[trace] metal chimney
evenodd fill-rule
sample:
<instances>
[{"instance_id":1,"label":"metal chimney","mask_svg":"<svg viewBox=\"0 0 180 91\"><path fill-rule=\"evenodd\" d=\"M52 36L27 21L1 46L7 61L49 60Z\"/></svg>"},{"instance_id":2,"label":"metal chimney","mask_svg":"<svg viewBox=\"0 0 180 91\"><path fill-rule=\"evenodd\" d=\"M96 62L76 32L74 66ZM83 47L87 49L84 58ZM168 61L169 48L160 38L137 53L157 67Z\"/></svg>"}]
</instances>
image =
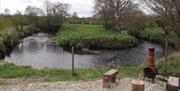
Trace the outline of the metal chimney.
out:
<instances>
[{"instance_id":1,"label":"metal chimney","mask_svg":"<svg viewBox=\"0 0 180 91\"><path fill-rule=\"evenodd\" d=\"M150 67L155 67L154 57L155 53L154 55L155 48L149 48L148 60L147 65Z\"/></svg>"}]
</instances>

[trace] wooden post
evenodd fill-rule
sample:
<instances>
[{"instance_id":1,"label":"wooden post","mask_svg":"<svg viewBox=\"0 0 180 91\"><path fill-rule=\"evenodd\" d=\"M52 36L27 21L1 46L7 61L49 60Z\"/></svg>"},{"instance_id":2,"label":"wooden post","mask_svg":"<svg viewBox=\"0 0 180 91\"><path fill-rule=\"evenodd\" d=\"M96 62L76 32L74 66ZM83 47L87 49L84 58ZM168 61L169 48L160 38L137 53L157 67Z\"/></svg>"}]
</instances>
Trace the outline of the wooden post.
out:
<instances>
[{"instance_id":1,"label":"wooden post","mask_svg":"<svg viewBox=\"0 0 180 91\"><path fill-rule=\"evenodd\" d=\"M145 83L144 81L138 80L134 80L130 83L132 83L132 87L131 91L144 91Z\"/></svg>"},{"instance_id":2,"label":"wooden post","mask_svg":"<svg viewBox=\"0 0 180 91\"><path fill-rule=\"evenodd\" d=\"M72 76L76 75L74 73L74 46L72 46Z\"/></svg>"}]
</instances>

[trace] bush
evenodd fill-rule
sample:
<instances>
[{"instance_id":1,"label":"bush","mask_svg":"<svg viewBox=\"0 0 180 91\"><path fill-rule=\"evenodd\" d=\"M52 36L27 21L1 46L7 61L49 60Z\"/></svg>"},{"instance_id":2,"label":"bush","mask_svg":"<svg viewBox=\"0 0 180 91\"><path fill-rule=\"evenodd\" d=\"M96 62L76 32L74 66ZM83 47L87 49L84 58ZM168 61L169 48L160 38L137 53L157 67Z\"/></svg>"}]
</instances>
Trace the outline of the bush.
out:
<instances>
[{"instance_id":1,"label":"bush","mask_svg":"<svg viewBox=\"0 0 180 91\"><path fill-rule=\"evenodd\" d=\"M0 42L0 53L5 54L6 54L6 50L7 52L6 47L3 42L3 39L1 37Z\"/></svg>"},{"instance_id":2,"label":"bush","mask_svg":"<svg viewBox=\"0 0 180 91\"><path fill-rule=\"evenodd\" d=\"M160 74L163 75L179 76L180 76L180 54L179 56L180 52L178 55L174 55L169 57L167 64L167 73L166 71L165 64L165 60L164 59L160 59L157 63L157 67L159 71Z\"/></svg>"}]
</instances>

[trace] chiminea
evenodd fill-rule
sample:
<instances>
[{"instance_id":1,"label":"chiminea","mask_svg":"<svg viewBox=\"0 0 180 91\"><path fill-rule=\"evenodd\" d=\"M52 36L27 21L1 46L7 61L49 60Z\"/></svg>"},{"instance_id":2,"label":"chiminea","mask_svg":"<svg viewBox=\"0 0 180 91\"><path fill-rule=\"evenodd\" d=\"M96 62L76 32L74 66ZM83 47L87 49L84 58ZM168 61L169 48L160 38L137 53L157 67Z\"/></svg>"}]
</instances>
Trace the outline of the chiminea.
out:
<instances>
[{"instance_id":1,"label":"chiminea","mask_svg":"<svg viewBox=\"0 0 180 91\"><path fill-rule=\"evenodd\" d=\"M148 61L147 65L151 67L154 67L155 65L154 60L154 56L155 54L154 53L155 49L153 48L149 48Z\"/></svg>"},{"instance_id":2,"label":"chiminea","mask_svg":"<svg viewBox=\"0 0 180 91\"><path fill-rule=\"evenodd\" d=\"M151 78L152 78L154 84L154 80L156 76L158 73L158 71L156 67L155 66L154 57L155 53L154 55L155 48L149 48L148 60L147 65L144 69L144 76L143 80L146 78L144 77Z\"/></svg>"}]
</instances>

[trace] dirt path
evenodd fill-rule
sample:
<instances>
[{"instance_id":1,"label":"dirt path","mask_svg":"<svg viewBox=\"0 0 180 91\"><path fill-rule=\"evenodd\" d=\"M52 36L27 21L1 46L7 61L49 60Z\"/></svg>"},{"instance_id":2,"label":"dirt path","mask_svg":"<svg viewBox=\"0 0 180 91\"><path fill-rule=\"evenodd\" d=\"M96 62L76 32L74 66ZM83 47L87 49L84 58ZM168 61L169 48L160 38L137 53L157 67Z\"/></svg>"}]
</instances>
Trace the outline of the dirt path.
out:
<instances>
[{"instance_id":1,"label":"dirt path","mask_svg":"<svg viewBox=\"0 0 180 91\"><path fill-rule=\"evenodd\" d=\"M127 78L117 81L117 83L112 85L113 86L109 89L103 89L102 86L102 82L101 80L95 81L69 81L57 82L49 83L36 81L30 80L17 80L19 79L11 80L3 81L3 82L0 86L0 91L131 91L131 81L134 80L130 78ZM160 81L156 81L155 84L153 84L150 82L146 82L145 85L145 91L165 91L165 83Z\"/></svg>"}]
</instances>

